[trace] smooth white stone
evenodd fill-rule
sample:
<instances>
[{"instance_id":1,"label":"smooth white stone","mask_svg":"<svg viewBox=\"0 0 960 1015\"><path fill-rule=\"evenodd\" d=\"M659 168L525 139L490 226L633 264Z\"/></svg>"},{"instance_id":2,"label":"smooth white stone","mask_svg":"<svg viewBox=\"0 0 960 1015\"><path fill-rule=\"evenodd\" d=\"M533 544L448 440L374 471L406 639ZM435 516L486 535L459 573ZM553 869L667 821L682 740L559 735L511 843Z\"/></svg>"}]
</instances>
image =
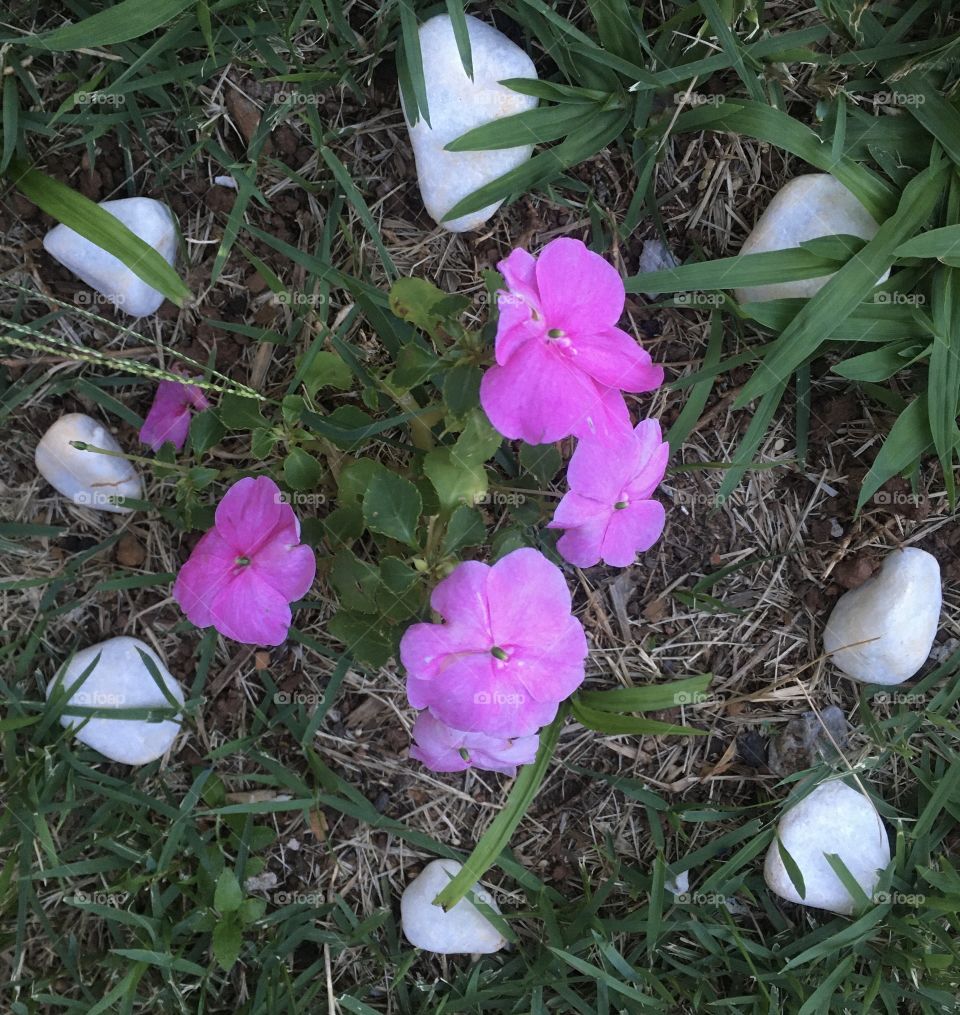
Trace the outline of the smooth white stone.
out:
<instances>
[{"instance_id":1,"label":"smooth white stone","mask_svg":"<svg viewBox=\"0 0 960 1015\"><path fill-rule=\"evenodd\" d=\"M766 854L764 877L769 888L778 895L790 901L844 915L854 913L854 900L832 869L824 854L837 854L868 897L872 898L881 871L890 861L889 838L871 800L838 780L821 785L783 815L776 832L800 871L804 882L805 898L799 897L780 856L776 839Z\"/></svg>"},{"instance_id":2,"label":"smooth white stone","mask_svg":"<svg viewBox=\"0 0 960 1015\"><path fill-rule=\"evenodd\" d=\"M121 448L112 434L93 418L77 412L60 417L43 435L35 450L35 463L40 474L59 492L78 505L115 513L129 513L131 508L110 503L110 496L140 498L143 491L140 476L130 462L124 459L71 447L70 441L82 441L94 447L121 453Z\"/></svg>"},{"instance_id":3,"label":"smooth white stone","mask_svg":"<svg viewBox=\"0 0 960 1015\"><path fill-rule=\"evenodd\" d=\"M840 234L854 235L869 240L877 233L878 225L868 211L848 189L830 174L801 175L787 183L774 197L751 231L740 251L741 255L788 249L815 238ZM833 275L737 289L736 297L741 303L765 301L784 298L809 298L816 294ZM889 277L887 271L877 283Z\"/></svg>"},{"instance_id":4,"label":"smooth white stone","mask_svg":"<svg viewBox=\"0 0 960 1015\"><path fill-rule=\"evenodd\" d=\"M824 648L836 666L847 675L862 682L888 685L901 683L914 675L928 658L937 632L942 601L940 568L936 558L921 549L910 547L893 551L885 558L879 572L855 589L848 591L838 600L824 630ZM844 648L867 639L877 639L854 647Z\"/></svg>"},{"instance_id":5,"label":"smooth white stone","mask_svg":"<svg viewBox=\"0 0 960 1015\"><path fill-rule=\"evenodd\" d=\"M421 873L405 890L401 899L401 921L404 934L414 946L439 954L484 954L496 952L506 943L504 937L476 907L468 896L463 899L447 913L432 902L439 893L462 868L460 863L447 859L438 859L428 864ZM474 895L497 913L501 912L490 894L474 886Z\"/></svg>"},{"instance_id":6,"label":"smooth white stone","mask_svg":"<svg viewBox=\"0 0 960 1015\"><path fill-rule=\"evenodd\" d=\"M44 237L43 244L48 253L86 283L129 315L139 317L154 313L163 302L164 296L144 282L118 259L65 225L59 224ZM175 263L177 234L175 219L171 210L163 203L149 198L136 197L103 201L99 206L123 223L137 236L159 252L172 267Z\"/></svg>"},{"instance_id":7,"label":"smooth white stone","mask_svg":"<svg viewBox=\"0 0 960 1015\"><path fill-rule=\"evenodd\" d=\"M100 655L99 662L68 699L70 705L102 709L169 708L170 704L157 685L137 649L141 650L153 661L163 682L176 701L183 705L183 691L154 650L138 639L122 635L77 652L70 662L48 684L47 695L48 700L59 680L68 689ZM180 729L180 715L176 719L157 722L134 719L91 718L75 732L76 738L113 761L131 765L142 765L163 756L171 746ZM61 715L61 726L77 728L85 717Z\"/></svg>"},{"instance_id":8,"label":"smooth white stone","mask_svg":"<svg viewBox=\"0 0 960 1015\"><path fill-rule=\"evenodd\" d=\"M471 16L466 17L471 45L474 76L472 81L464 71L449 15L440 15L427 20L419 30L430 125L421 118L415 125L408 124L422 198L429 215L449 231L462 232L476 229L500 208L501 200L469 215L442 223L443 216L463 198L525 162L532 155L533 145L497 150L454 153L443 150L446 145L469 130L489 122L535 108L538 99L512 91L497 82L510 78L538 78L531 58L495 28Z\"/></svg>"}]
</instances>

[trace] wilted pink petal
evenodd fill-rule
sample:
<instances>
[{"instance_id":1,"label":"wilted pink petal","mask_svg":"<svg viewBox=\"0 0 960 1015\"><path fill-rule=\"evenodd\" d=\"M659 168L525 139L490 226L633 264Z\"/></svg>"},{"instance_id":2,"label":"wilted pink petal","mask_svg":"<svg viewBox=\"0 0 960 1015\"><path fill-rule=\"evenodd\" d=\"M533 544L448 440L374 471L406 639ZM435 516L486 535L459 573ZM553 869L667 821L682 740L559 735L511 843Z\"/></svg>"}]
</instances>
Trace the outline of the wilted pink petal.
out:
<instances>
[{"instance_id":1,"label":"wilted pink petal","mask_svg":"<svg viewBox=\"0 0 960 1015\"><path fill-rule=\"evenodd\" d=\"M567 478L570 490L561 501L548 527L565 530L556 547L565 559L579 567L591 566L602 560L611 566L624 567L633 563L637 553L649 549L662 533L665 517L663 506L650 498L665 473L670 446L662 441L659 424L654 420L645 420L615 445L605 445L587 438L579 442L568 467Z\"/></svg>"},{"instance_id":2,"label":"wilted pink petal","mask_svg":"<svg viewBox=\"0 0 960 1015\"><path fill-rule=\"evenodd\" d=\"M410 756L420 761L431 770L438 772L459 772L471 767L515 776L517 766L532 763L535 759L539 745L539 735L510 739L491 737L481 733L468 733L451 728L427 712L422 712L418 717L412 731L413 744L410 749Z\"/></svg>"},{"instance_id":3,"label":"wilted pink petal","mask_svg":"<svg viewBox=\"0 0 960 1015\"><path fill-rule=\"evenodd\" d=\"M651 364L649 355L629 335L615 327L624 309L624 287L617 271L600 256L589 251L581 241L561 237L547 244L537 259L519 248L498 265L508 287L498 298L500 313L496 342L496 365L486 372L481 385L481 402L493 426L504 436L533 444L553 442L569 435L592 436L612 444L629 425L629 413L620 391L647 392L663 382L663 370Z\"/></svg>"},{"instance_id":4,"label":"wilted pink petal","mask_svg":"<svg viewBox=\"0 0 960 1015\"><path fill-rule=\"evenodd\" d=\"M558 705L583 681L587 645L582 626L572 615L569 590L558 568L533 549L519 549L491 566L472 561L460 565L435 589L431 603L444 618L445 624L412 624L401 639L400 654L408 675L408 697L413 707L428 708L435 718L457 730L509 739L531 735L555 717Z\"/></svg>"},{"instance_id":5,"label":"wilted pink petal","mask_svg":"<svg viewBox=\"0 0 960 1015\"><path fill-rule=\"evenodd\" d=\"M204 535L179 573L172 593L188 618L198 627L214 627L223 635L244 644L280 645L287 636L292 619L290 603L305 595L314 581L316 563L313 549L299 543L299 524L290 505L283 503L279 488L268 477L244 478L232 486L217 507L215 527Z\"/></svg>"},{"instance_id":6,"label":"wilted pink petal","mask_svg":"<svg viewBox=\"0 0 960 1015\"><path fill-rule=\"evenodd\" d=\"M184 446L189 430L192 409L202 411L209 407L209 403L200 388L186 382L172 381L162 381L158 386L154 399L140 432L140 441L158 452L165 442L171 442L179 451Z\"/></svg>"}]
</instances>

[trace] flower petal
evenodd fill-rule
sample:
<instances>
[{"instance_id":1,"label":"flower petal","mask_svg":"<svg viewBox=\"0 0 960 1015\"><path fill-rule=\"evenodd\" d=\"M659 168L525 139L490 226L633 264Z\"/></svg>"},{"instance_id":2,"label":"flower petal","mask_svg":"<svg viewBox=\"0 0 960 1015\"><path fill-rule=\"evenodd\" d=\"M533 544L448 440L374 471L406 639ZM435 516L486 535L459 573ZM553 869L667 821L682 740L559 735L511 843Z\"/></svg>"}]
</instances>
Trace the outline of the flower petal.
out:
<instances>
[{"instance_id":1,"label":"flower petal","mask_svg":"<svg viewBox=\"0 0 960 1015\"><path fill-rule=\"evenodd\" d=\"M299 524L290 505L284 502L279 488L273 480L267 477L246 477L233 484L217 506L215 518L217 530L239 555L252 557L260 547L275 538L296 542L299 535Z\"/></svg>"},{"instance_id":2,"label":"flower petal","mask_svg":"<svg viewBox=\"0 0 960 1015\"><path fill-rule=\"evenodd\" d=\"M596 565L601 560L601 550L609 518L610 517L598 518L579 526L567 529L557 543L557 550L565 560L577 567L585 568Z\"/></svg>"},{"instance_id":3,"label":"flower petal","mask_svg":"<svg viewBox=\"0 0 960 1015\"><path fill-rule=\"evenodd\" d=\"M215 596L210 607L213 625L224 636L243 644L274 646L282 644L288 635L293 618L287 599L248 567L244 567L234 579Z\"/></svg>"},{"instance_id":4,"label":"flower petal","mask_svg":"<svg viewBox=\"0 0 960 1015\"><path fill-rule=\"evenodd\" d=\"M306 545L275 538L255 552L248 567L285 598L289 603L302 598L312 586L316 571L316 559L313 549Z\"/></svg>"},{"instance_id":5,"label":"flower petal","mask_svg":"<svg viewBox=\"0 0 960 1015\"><path fill-rule=\"evenodd\" d=\"M487 589L492 637L495 645L505 648L509 646L538 646L544 649L563 631L571 614L571 595L562 572L540 552L531 548L521 548L509 553L492 566L487 581Z\"/></svg>"},{"instance_id":6,"label":"flower petal","mask_svg":"<svg viewBox=\"0 0 960 1015\"><path fill-rule=\"evenodd\" d=\"M408 675L408 693L413 681L428 682L438 677L449 662L464 652L463 642L459 632L452 625L444 624L417 623L408 627L401 638L399 649L401 663ZM418 703L410 696L410 704L416 708L424 708L426 704Z\"/></svg>"},{"instance_id":7,"label":"flower petal","mask_svg":"<svg viewBox=\"0 0 960 1015\"><path fill-rule=\"evenodd\" d=\"M508 256L497 264L497 269L503 276L508 290L522 298L535 308L539 308L539 293L537 285L536 260L528 251L516 247Z\"/></svg>"},{"instance_id":8,"label":"flower petal","mask_svg":"<svg viewBox=\"0 0 960 1015\"><path fill-rule=\"evenodd\" d=\"M556 633L548 643L531 647L522 647L512 652L510 662L506 665L522 688L537 702L551 701L559 703L575 691L585 679L585 661L588 651L585 633L581 624L576 618L568 615L562 631Z\"/></svg>"},{"instance_id":9,"label":"flower petal","mask_svg":"<svg viewBox=\"0 0 960 1015\"><path fill-rule=\"evenodd\" d=\"M436 586L431 595L431 607L452 625L460 640L459 651L489 649L491 634L487 592L487 581L491 570L490 566L476 561L467 561L460 564Z\"/></svg>"},{"instance_id":10,"label":"flower petal","mask_svg":"<svg viewBox=\"0 0 960 1015\"><path fill-rule=\"evenodd\" d=\"M632 392L647 392L657 388L663 383L664 373L662 366L653 365L649 353L628 333L618 328L609 328L599 333L583 333L572 339L578 366L601 384Z\"/></svg>"},{"instance_id":11,"label":"flower petal","mask_svg":"<svg viewBox=\"0 0 960 1015\"><path fill-rule=\"evenodd\" d=\"M175 581L172 594L189 620L200 629L212 626L214 622L211 607L218 594L232 582L236 569L233 551L212 529L198 543L187 562L182 566Z\"/></svg>"},{"instance_id":12,"label":"flower petal","mask_svg":"<svg viewBox=\"0 0 960 1015\"><path fill-rule=\"evenodd\" d=\"M634 563L637 553L649 549L661 535L665 524L665 509L659 501L645 500L634 503L622 510L614 511L602 542L602 558L609 566L626 567Z\"/></svg>"},{"instance_id":13,"label":"flower petal","mask_svg":"<svg viewBox=\"0 0 960 1015\"><path fill-rule=\"evenodd\" d=\"M622 314L625 301L624 283L615 268L599 255L592 252L579 240L562 237L549 242L541 251L536 264L536 275L541 304L550 328L563 330L572 337L595 333L597 329L615 325Z\"/></svg>"},{"instance_id":14,"label":"flower petal","mask_svg":"<svg viewBox=\"0 0 960 1015\"><path fill-rule=\"evenodd\" d=\"M648 419L638 424L634 432L636 437L636 463L634 473L624 490L631 502L648 499L664 477L669 457L669 444L663 441L659 421Z\"/></svg>"},{"instance_id":15,"label":"flower petal","mask_svg":"<svg viewBox=\"0 0 960 1015\"><path fill-rule=\"evenodd\" d=\"M547 527L551 529L562 529L575 528L595 522L605 523L612 509L609 502L602 502L589 497L585 497L574 491L568 491L561 500L556 509L553 517Z\"/></svg>"},{"instance_id":16,"label":"flower petal","mask_svg":"<svg viewBox=\"0 0 960 1015\"><path fill-rule=\"evenodd\" d=\"M568 465L567 480L570 489L577 494L601 503L608 509L615 503L624 487L634 473L636 441L632 433L626 433L614 444L609 444L592 435L582 438L578 443Z\"/></svg>"}]
</instances>

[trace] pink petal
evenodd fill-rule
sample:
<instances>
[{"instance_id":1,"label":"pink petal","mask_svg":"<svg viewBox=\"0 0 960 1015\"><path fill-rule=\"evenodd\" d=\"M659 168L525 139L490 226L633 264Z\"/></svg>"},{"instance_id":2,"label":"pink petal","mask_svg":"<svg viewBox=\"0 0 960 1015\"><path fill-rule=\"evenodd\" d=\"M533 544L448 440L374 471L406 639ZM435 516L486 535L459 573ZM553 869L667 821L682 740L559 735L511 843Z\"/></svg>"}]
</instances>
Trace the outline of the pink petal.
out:
<instances>
[{"instance_id":1,"label":"pink petal","mask_svg":"<svg viewBox=\"0 0 960 1015\"><path fill-rule=\"evenodd\" d=\"M594 436L585 437L579 441L568 465L567 482L572 491L603 504L609 510L617 500L624 486L634 473L636 441L632 433L625 434L614 444L609 444L598 439ZM577 502L577 506L586 507Z\"/></svg>"},{"instance_id":2,"label":"pink petal","mask_svg":"<svg viewBox=\"0 0 960 1015\"><path fill-rule=\"evenodd\" d=\"M417 623L407 628L401 639L399 649L401 663L408 675L408 691L415 681L429 682L438 676L451 659L464 652L464 648L461 636L451 625L441 624ZM411 705L416 708L424 708L425 704L418 703L410 696Z\"/></svg>"},{"instance_id":3,"label":"pink petal","mask_svg":"<svg viewBox=\"0 0 960 1015\"><path fill-rule=\"evenodd\" d=\"M562 630L555 633L548 641L532 646L526 646L513 650L510 654L510 660L505 666L535 702L563 701L578 688L585 678L585 662L588 652L586 637L582 626L576 618L568 616Z\"/></svg>"},{"instance_id":4,"label":"pink petal","mask_svg":"<svg viewBox=\"0 0 960 1015\"><path fill-rule=\"evenodd\" d=\"M170 441L179 451L184 445L189 428L190 417L187 399L188 392L186 386L178 382L164 381L158 385L153 402L142 427L139 436L141 442L148 445L155 451L159 451L165 442Z\"/></svg>"},{"instance_id":5,"label":"pink petal","mask_svg":"<svg viewBox=\"0 0 960 1015\"><path fill-rule=\"evenodd\" d=\"M607 526L608 518L598 518L585 524L567 530L557 543L557 551L571 564L583 568L596 565L601 560L601 549Z\"/></svg>"},{"instance_id":6,"label":"pink petal","mask_svg":"<svg viewBox=\"0 0 960 1015\"><path fill-rule=\"evenodd\" d=\"M606 433L611 428L610 409L615 407L606 391L601 391L591 379L539 339L521 344L505 366L495 365L484 374L480 391L481 403L495 429L507 438L523 440L531 444L551 443L573 433L599 428ZM620 393L614 393L622 406L621 425L629 425L629 415Z\"/></svg>"},{"instance_id":7,"label":"pink petal","mask_svg":"<svg viewBox=\"0 0 960 1015\"><path fill-rule=\"evenodd\" d=\"M281 645L287 637L292 621L292 614L287 599L246 566L236 577L213 598L210 609L214 627L223 635L239 643L272 646Z\"/></svg>"},{"instance_id":8,"label":"pink petal","mask_svg":"<svg viewBox=\"0 0 960 1015\"><path fill-rule=\"evenodd\" d=\"M604 387L593 382L595 391L589 412L585 414L571 432L579 438L592 437L613 447L620 442L625 434L629 434L632 426L626 403L620 391L616 388Z\"/></svg>"},{"instance_id":9,"label":"pink petal","mask_svg":"<svg viewBox=\"0 0 960 1015\"><path fill-rule=\"evenodd\" d=\"M459 650L490 649L490 626L487 591L487 581L491 570L490 566L476 561L461 562L445 579L436 586L431 595L431 607L452 625L460 641Z\"/></svg>"},{"instance_id":10,"label":"pink petal","mask_svg":"<svg viewBox=\"0 0 960 1015\"><path fill-rule=\"evenodd\" d=\"M562 237L552 241L543 248L536 262L536 276L541 302L549 328L562 330L576 338L616 324L622 314L625 301L624 285L617 270L600 256L588 250L581 241Z\"/></svg>"},{"instance_id":11,"label":"pink petal","mask_svg":"<svg viewBox=\"0 0 960 1015\"><path fill-rule=\"evenodd\" d=\"M618 328L611 328L599 333L581 333L572 340L578 366L601 384L632 392L648 392L662 385L664 375L663 367L652 365L651 356L627 333Z\"/></svg>"},{"instance_id":12,"label":"pink petal","mask_svg":"<svg viewBox=\"0 0 960 1015\"><path fill-rule=\"evenodd\" d=\"M497 264L497 269L503 276L508 290L524 299L532 308L539 308L540 297L537 285L537 261L529 252L517 247L508 256Z\"/></svg>"},{"instance_id":13,"label":"pink petal","mask_svg":"<svg viewBox=\"0 0 960 1015\"><path fill-rule=\"evenodd\" d=\"M214 625L211 606L218 594L231 583L236 573L235 555L214 530L210 530L198 543L187 562L181 567L173 587L173 596L189 620L200 629Z\"/></svg>"},{"instance_id":14,"label":"pink petal","mask_svg":"<svg viewBox=\"0 0 960 1015\"><path fill-rule=\"evenodd\" d=\"M542 317L535 317L532 308L523 298L513 293L500 293L498 297L499 314L495 344L496 361L503 366L517 350L528 341L543 339L547 325Z\"/></svg>"},{"instance_id":15,"label":"pink petal","mask_svg":"<svg viewBox=\"0 0 960 1015\"><path fill-rule=\"evenodd\" d=\"M665 522L665 509L658 501L646 500L631 504L625 509L614 511L602 543L602 558L609 566L626 567L634 563L637 553L647 550L657 541L663 530Z\"/></svg>"},{"instance_id":16,"label":"pink petal","mask_svg":"<svg viewBox=\"0 0 960 1015\"><path fill-rule=\"evenodd\" d=\"M575 528L595 522L605 524L611 510L609 500L604 502L585 496L573 491L568 491L560 501L550 522L547 527L551 529L564 529Z\"/></svg>"},{"instance_id":17,"label":"pink petal","mask_svg":"<svg viewBox=\"0 0 960 1015\"><path fill-rule=\"evenodd\" d=\"M290 543L281 539L275 539L259 549L251 559L249 569L283 596L289 603L302 598L312 586L316 571L316 560L314 552L309 546L297 543Z\"/></svg>"},{"instance_id":18,"label":"pink petal","mask_svg":"<svg viewBox=\"0 0 960 1015\"><path fill-rule=\"evenodd\" d=\"M561 570L536 549L522 548L509 553L491 567L487 581L487 591L490 614L490 629L494 644L501 647L538 645L542 647L552 642L565 628L571 613L571 595Z\"/></svg>"},{"instance_id":19,"label":"pink petal","mask_svg":"<svg viewBox=\"0 0 960 1015\"><path fill-rule=\"evenodd\" d=\"M290 505L284 503L278 485L268 477L246 477L234 484L226 493L216 509L216 527L225 540L242 556L252 557L261 546L275 538L296 542L299 535L299 524Z\"/></svg>"}]
</instances>

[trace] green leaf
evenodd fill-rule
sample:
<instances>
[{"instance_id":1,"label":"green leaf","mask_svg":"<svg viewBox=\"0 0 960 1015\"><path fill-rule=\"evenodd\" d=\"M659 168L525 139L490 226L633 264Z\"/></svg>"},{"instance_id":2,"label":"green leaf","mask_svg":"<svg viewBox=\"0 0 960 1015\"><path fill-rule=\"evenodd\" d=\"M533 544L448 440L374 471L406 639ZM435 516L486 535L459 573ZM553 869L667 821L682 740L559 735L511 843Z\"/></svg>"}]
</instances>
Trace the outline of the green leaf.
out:
<instances>
[{"instance_id":1,"label":"green leaf","mask_svg":"<svg viewBox=\"0 0 960 1015\"><path fill-rule=\"evenodd\" d=\"M464 70L469 78L473 79L474 74L473 67L472 52L469 31L462 0L446 0L446 5L458 50Z\"/></svg>"},{"instance_id":2,"label":"green leaf","mask_svg":"<svg viewBox=\"0 0 960 1015\"><path fill-rule=\"evenodd\" d=\"M923 347L908 341L883 346L870 352L846 359L831 367L831 372L851 380L874 382L886 380L911 363L914 357L913 353L918 350L922 351Z\"/></svg>"},{"instance_id":3,"label":"green leaf","mask_svg":"<svg viewBox=\"0 0 960 1015\"><path fill-rule=\"evenodd\" d=\"M482 371L478 366L468 363L461 363L449 370L444 378L443 387L444 401L451 413L455 416L461 416L470 410L479 406L479 394Z\"/></svg>"},{"instance_id":4,"label":"green leaf","mask_svg":"<svg viewBox=\"0 0 960 1015\"><path fill-rule=\"evenodd\" d=\"M654 720L646 719L594 709L584 704L579 700L579 696L575 695L572 700L572 712L575 719L587 728L609 735L660 735L707 736L709 731Z\"/></svg>"},{"instance_id":5,"label":"green leaf","mask_svg":"<svg viewBox=\"0 0 960 1015\"><path fill-rule=\"evenodd\" d=\"M416 535L422 507L422 499L414 484L400 476L385 469L373 476L363 498L363 513L367 526L370 530L400 541L412 547L418 547Z\"/></svg>"},{"instance_id":6,"label":"green leaf","mask_svg":"<svg viewBox=\"0 0 960 1015\"><path fill-rule=\"evenodd\" d=\"M408 390L421 384L443 367L442 361L432 352L410 342L402 348L397 358L397 365L390 378L392 385L400 389Z\"/></svg>"},{"instance_id":7,"label":"green leaf","mask_svg":"<svg viewBox=\"0 0 960 1015\"><path fill-rule=\"evenodd\" d=\"M378 567L358 557L351 550L346 549L338 551L334 558L330 574L330 583L337 593L341 604L349 610L364 613L374 613L377 608L376 596L381 584L381 575Z\"/></svg>"},{"instance_id":8,"label":"green leaf","mask_svg":"<svg viewBox=\"0 0 960 1015\"><path fill-rule=\"evenodd\" d=\"M284 480L291 489L298 491L305 491L314 490L319 483L323 473L323 469L319 461L312 455L300 448L293 448L286 457L283 464Z\"/></svg>"},{"instance_id":9,"label":"green leaf","mask_svg":"<svg viewBox=\"0 0 960 1015\"><path fill-rule=\"evenodd\" d=\"M312 398L321 388L328 387L343 391L351 388L353 384L353 376L349 367L340 356L332 352L324 350L319 350L313 356L302 377L303 383Z\"/></svg>"},{"instance_id":10,"label":"green leaf","mask_svg":"<svg viewBox=\"0 0 960 1015\"><path fill-rule=\"evenodd\" d=\"M242 946L242 934L240 926L236 919L228 918L219 920L214 927L212 938L212 944L214 956L217 962L225 971L229 971L238 959Z\"/></svg>"},{"instance_id":11,"label":"green leaf","mask_svg":"<svg viewBox=\"0 0 960 1015\"><path fill-rule=\"evenodd\" d=\"M354 614L341 610L328 622L327 629L329 634L343 643L348 653L358 660L374 667L384 666L394 653L395 628L383 618L370 615Z\"/></svg>"},{"instance_id":12,"label":"green leaf","mask_svg":"<svg viewBox=\"0 0 960 1015\"><path fill-rule=\"evenodd\" d=\"M196 454L202 454L214 447L220 442L226 433L226 428L220 418L218 410L210 408L196 415L191 419L189 430L190 444Z\"/></svg>"},{"instance_id":13,"label":"green leaf","mask_svg":"<svg viewBox=\"0 0 960 1015\"><path fill-rule=\"evenodd\" d=\"M705 674L661 684L646 685L642 687L622 688L605 691L582 691L577 693L577 699L582 705L594 710L609 712L634 712L660 710L699 703L705 696L713 674Z\"/></svg>"},{"instance_id":14,"label":"green leaf","mask_svg":"<svg viewBox=\"0 0 960 1015\"><path fill-rule=\"evenodd\" d=\"M925 392L912 401L899 415L865 477L857 503L858 512L887 480L905 470L919 460L921 456L932 451L934 444L929 422L928 398Z\"/></svg>"},{"instance_id":15,"label":"green leaf","mask_svg":"<svg viewBox=\"0 0 960 1015\"><path fill-rule=\"evenodd\" d=\"M219 408L219 415L223 423L231 430L238 431L253 430L265 427L267 423L260 411L259 402L253 398L228 393L223 395Z\"/></svg>"},{"instance_id":16,"label":"green leaf","mask_svg":"<svg viewBox=\"0 0 960 1015\"><path fill-rule=\"evenodd\" d=\"M595 103L557 105L533 109L499 119L472 129L447 144L444 150L452 152L507 149L515 147L545 143L567 136L589 125L601 110Z\"/></svg>"},{"instance_id":17,"label":"green leaf","mask_svg":"<svg viewBox=\"0 0 960 1015\"><path fill-rule=\"evenodd\" d=\"M138 277L180 308L192 293L161 254L137 236L115 217L78 192L30 167L17 157L12 157L5 175L27 198L52 217L116 257ZM112 18L116 17L115 8L106 13Z\"/></svg>"},{"instance_id":18,"label":"green leaf","mask_svg":"<svg viewBox=\"0 0 960 1015\"><path fill-rule=\"evenodd\" d=\"M441 551L446 555L451 555L466 547L482 545L486 538L486 529L480 512L475 508L463 505L454 510L447 525Z\"/></svg>"},{"instance_id":19,"label":"green leaf","mask_svg":"<svg viewBox=\"0 0 960 1015\"><path fill-rule=\"evenodd\" d=\"M487 474L483 464L472 464L457 457L453 448L434 449L425 456L423 470L435 488L442 508L448 513L460 506L471 507L483 500L488 488Z\"/></svg>"},{"instance_id":20,"label":"green leaf","mask_svg":"<svg viewBox=\"0 0 960 1015\"><path fill-rule=\"evenodd\" d=\"M413 277L405 277L394 282L389 292L389 306L394 315L434 337L445 317L441 308L449 295L425 279Z\"/></svg>"},{"instance_id":21,"label":"green leaf","mask_svg":"<svg viewBox=\"0 0 960 1015\"><path fill-rule=\"evenodd\" d=\"M960 255L960 225L950 225L930 230L913 237L902 243L895 249L894 254L899 258L941 258Z\"/></svg>"},{"instance_id":22,"label":"green leaf","mask_svg":"<svg viewBox=\"0 0 960 1015\"><path fill-rule=\"evenodd\" d=\"M496 861L509 842L511 836L537 794L555 750L568 710L566 705L562 704L554 721L540 732L540 746L534 763L520 768L504 806L485 832L460 871L433 901L448 911L457 904Z\"/></svg>"},{"instance_id":23,"label":"green leaf","mask_svg":"<svg viewBox=\"0 0 960 1015\"><path fill-rule=\"evenodd\" d=\"M214 907L221 913L228 913L236 911L240 906L244 897L243 892L235 873L231 868L224 868L217 880L214 897Z\"/></svg>"},{"instance_id":24,"label":"green leaf","mask_svg":"<svg viewBox=\"0 0 960 1015\"><path fill-rule=\"evenodd\" d=\"M775 841L778 853L793 886L801 898L805 898L806 895L805 884L801 870L778 836Z\"/></svg>"},{"instance_id":25,"label":"green leaf","mask_svg":"<svg viewBox=\"0 0 960 1015\"><path fill-rule=\"evenodd\" d=\"M137 38L157 29L188 8L194 6L196 0L123 0L82 20L35 36L26 36L18 39L18 44L50 51L71 51L110 46Z\"/></svg>"}]
</instances>

